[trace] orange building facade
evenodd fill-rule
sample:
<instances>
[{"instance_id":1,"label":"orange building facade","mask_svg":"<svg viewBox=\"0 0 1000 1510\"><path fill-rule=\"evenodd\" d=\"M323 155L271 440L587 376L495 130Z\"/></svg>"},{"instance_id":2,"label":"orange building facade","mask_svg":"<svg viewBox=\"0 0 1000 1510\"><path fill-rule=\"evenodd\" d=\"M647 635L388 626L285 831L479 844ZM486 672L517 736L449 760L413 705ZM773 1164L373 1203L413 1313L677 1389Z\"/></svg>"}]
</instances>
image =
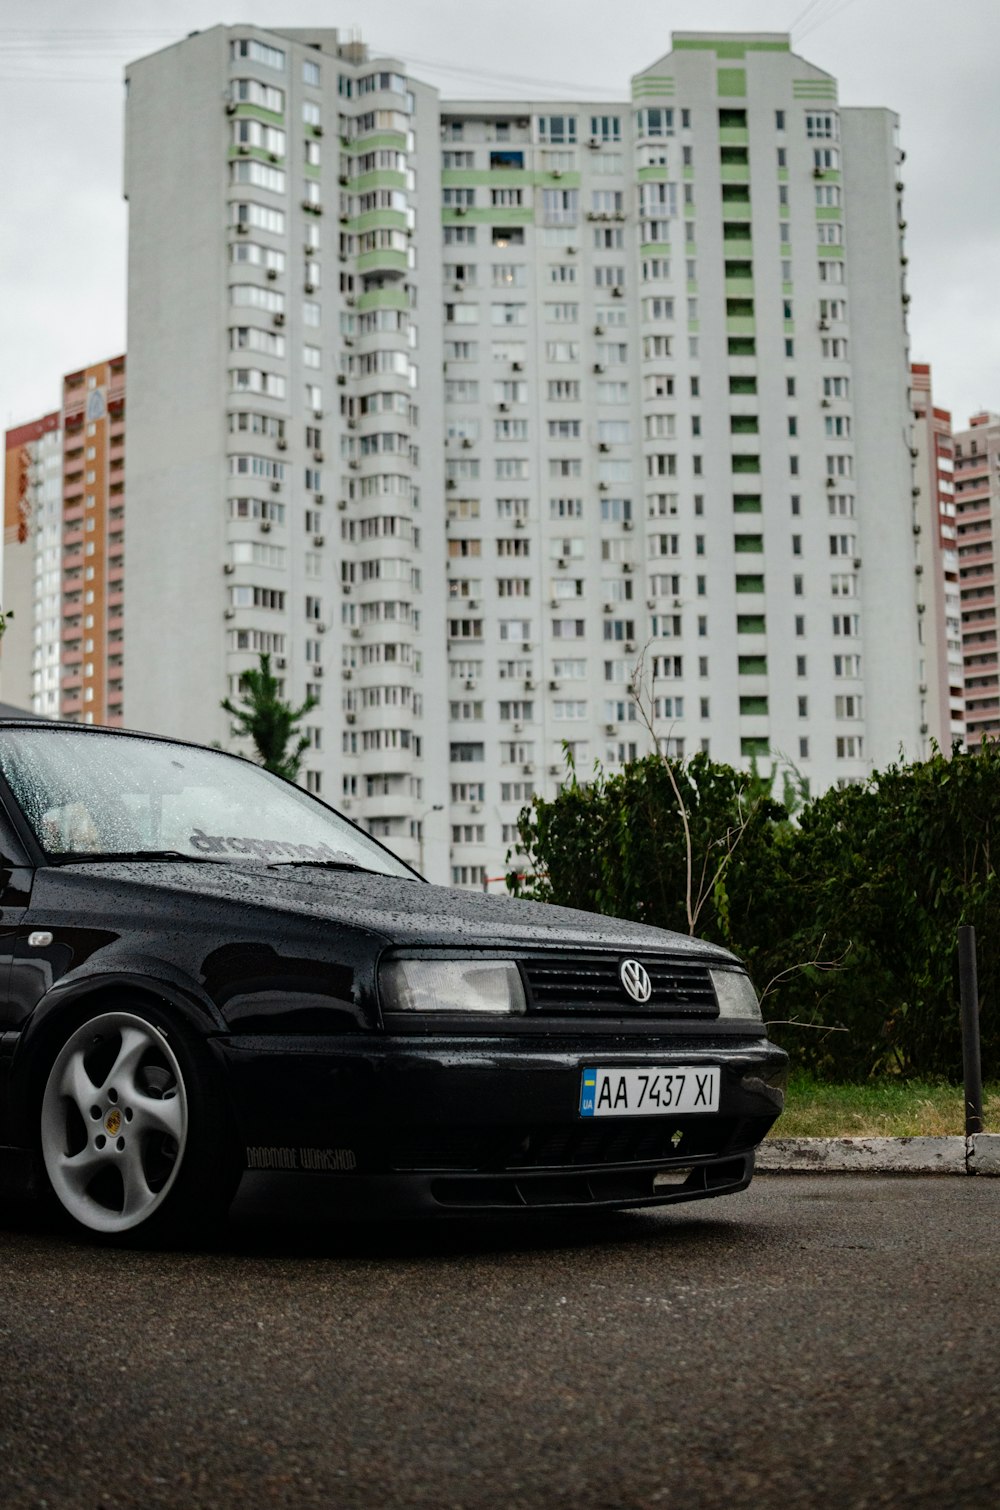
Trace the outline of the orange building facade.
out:
<instances>
[{"instance_id":1,"label":"orange building facade","mask_svg":"<svg viewBox=\"0 0 1000 1510\"><path fill-rule=\"evenodd\" d=\"M7 432L5 461L3 607L14 615L1 648L0 679L4 700L40 715L87 723L121 725L123 678L125 357L121 355L69 374L63 380L61 410Z\"/></svg>"}]
</instances>

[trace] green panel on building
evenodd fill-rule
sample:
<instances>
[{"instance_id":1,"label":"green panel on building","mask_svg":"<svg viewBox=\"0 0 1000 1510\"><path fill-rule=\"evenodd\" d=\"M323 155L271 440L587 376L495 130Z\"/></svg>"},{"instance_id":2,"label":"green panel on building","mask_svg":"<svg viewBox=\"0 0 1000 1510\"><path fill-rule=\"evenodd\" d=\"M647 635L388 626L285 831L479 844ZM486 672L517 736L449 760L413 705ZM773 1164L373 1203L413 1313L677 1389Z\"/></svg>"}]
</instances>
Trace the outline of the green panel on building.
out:
<instances>
[{"instance_id":1,"label":"green panel on building","mask_svg":"<svg viewBox=\"0 0 1000 1510\"><path fill-rule=\"evenodd\" d=\"M737 98L746 96L746 70L742 68L720 68L717 72L717 93L720 98Z\"/></svg>"},{"instance_id":2,"label":"green panel on building","mask_svg":"<svg viewBox=\"0 0 1000 1510\"><path fill-rule=\"evenodd\" d=\"M406 188L406 177L404 173L388 169L383 169L362 175L352 180L350 185L352 192L359 193L379 188L397 189L404 192Z\"/></svg>"},{"instance_id":3,"label":"green panel on building","mask_svg":"<svg viewBox=\"0 0 1000 1510\"><path fill-rule=\"evenodd\" d=\"M374 309L389 308L404 310L409 308L409 297L403 288L396 286L379 288L359 295L357 301L358 312L366 312Z\"/></svg>"},{"instance_id":4,"label":"green panel on building","mask_svg":"<svg viewBox=\"0 0 1000 1510\"><path fill-rule=\"evenodd\" d=\"M407 143L406 134L395 132L381 132L358 138L353 141L347 138L341 138L341 147L357 155L362 155L380 148L387 148L405 152Z\"/></svg>"},{"instance_id":5,"label":"green panel on building","mask_svg":"<svg viewBox=\"0 0 1000 1510\"><path fill-rule=\"evenodd\" d=\"M284 115L252 104L239 103L236 107L235 114L239 117L250 117L269 124L284 125Z\"/></svg>"},{"instance_id":6,"label":"green panel on building","mask_svg":"<svg viewBox=\"0 0 1000 1510\"><path fill-rule=\"evenodd\" d=\"M671 97L675 92L675 79L671 76L658 76L649 74L633 79L632 84L632 100L638 100L643 98L660 96Z\"/></svg>"},{"instance_id":7,"label":"green panel on building","mask_svg":"<svg viewBox=\"0 0 1000 1510\"><path fill-rule=\"evenodd\" d=\"M443 208L441 221L445 224L457 224L463 221L474 224L523 225L533 223L534 210L530 205L519 207L494 207L478 209Z\"/></svg>"},{"instance_id":8,"label":"green panel on building","mask_svg":"<svg viewBox=\"0 0 1000 1510\"><path fill-rule=\"evenodd\" d=\"M710 35L673 39L673 51L714 51L717 57L734 59L743 58L749 53L758 52L769 52L784 53L791 50L790 42L781 38L769 39L748 39L739 41Z\"/></svg>"},{"instance_id":9,"label":"green panel on building","mask_svg":"<svg viewBox=\"0 0 1000 1510\"><path fill-rule=\"evenodd\" d=\"M405 232L407 228L407 220L405 211L383 209L368 212L349 222L351 229L359 233L376 229L393 229Z\"/></svg>"},{"instance_id":10,"label":"green panel on building","mask_svg":"<svg viewBox=\"0 0 1000 1510\"><path fill-rule=\"evenodd\" d=\"M441 176L442 187L464 187L489 186L497 188L504 187L523 187L532 185L535 175L522 169L505 168L490 170L455 169L443 170Z\"/></svg>"},{"instance_id":11,"label":"green panel on building","mask_svg":"<svg viewBox=\"0 0 1000 1510\"><path fill-rule=\"evenodd\" d=\"M357 266L359 272L373 271L381 269L403 271L407 269L408 261L406 252L387 249L380 249L358 255Z\"/></svg>"}]
</instances>

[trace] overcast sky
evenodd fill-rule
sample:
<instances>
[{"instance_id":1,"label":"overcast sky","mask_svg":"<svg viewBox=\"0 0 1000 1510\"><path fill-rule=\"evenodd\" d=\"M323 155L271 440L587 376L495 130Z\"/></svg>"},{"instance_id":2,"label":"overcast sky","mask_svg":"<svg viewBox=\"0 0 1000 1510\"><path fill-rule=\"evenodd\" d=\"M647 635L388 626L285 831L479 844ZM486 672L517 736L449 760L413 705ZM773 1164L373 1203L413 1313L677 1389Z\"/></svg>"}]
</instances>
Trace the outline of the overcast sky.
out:
<instances>
[{"instance_id":1,"label":"overcast sky","mask_svg":"<svg viewBox=\"0 0 1000 1510\"><path fill-rule=\"evenodd\" d=\"M58 407L61 374L124 349L127 214L121 195L123 65L195 30L250 20L264 26L321 24L359 32L374 50L391 52L449 97L628 99L630 76L668 52L672 30L791 31L795 51L838 78L841 104L890 107L901 116L910 281L912 358L932 362L935 403L951 410L957 427L981 407L1000 411L1000 187L1000 0L744 0L363 0L90 0L0 0L0 130L6 147L0 204L0 424L5 429Z\"/></svg>"}]
</instances>

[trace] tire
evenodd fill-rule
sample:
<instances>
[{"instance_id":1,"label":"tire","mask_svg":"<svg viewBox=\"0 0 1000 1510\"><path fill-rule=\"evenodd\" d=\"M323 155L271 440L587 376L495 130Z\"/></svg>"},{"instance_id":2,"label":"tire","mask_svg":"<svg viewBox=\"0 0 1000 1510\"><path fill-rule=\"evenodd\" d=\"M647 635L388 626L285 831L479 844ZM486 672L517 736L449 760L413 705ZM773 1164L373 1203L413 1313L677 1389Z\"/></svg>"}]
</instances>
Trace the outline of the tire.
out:
<instances>
[{"instance_id":1,"label":"tire","mask_svg":"<svg viewBox=\"0 0 1000 1510\"><path fill-rule=\"evenodd\" d=\"M42 1160L53 1201L73 1226L99 1240L132 1245L172 1240L223 1220L240 1174L221 1097L212 1093L211 1066L204 1049L156 1006L144 1002L90 1016L67 1034L53 1060L41 1100L39 1127Z\"/></svg>"}]
</instances>

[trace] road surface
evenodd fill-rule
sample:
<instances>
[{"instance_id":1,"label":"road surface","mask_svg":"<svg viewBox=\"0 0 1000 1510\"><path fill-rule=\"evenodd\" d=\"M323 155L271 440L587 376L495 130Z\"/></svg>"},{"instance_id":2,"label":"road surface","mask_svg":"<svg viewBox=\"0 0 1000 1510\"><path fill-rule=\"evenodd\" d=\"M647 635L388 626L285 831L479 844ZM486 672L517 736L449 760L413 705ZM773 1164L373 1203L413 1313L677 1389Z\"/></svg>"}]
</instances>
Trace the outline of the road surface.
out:
<instances>
[{"instance_id":1,"label":"road surface","mask_svg":"<svg viewBox=\"0 0 1000 1510\"><path fill-rule=\"evenodd\" d=\"M0 1502L8 1510L30 1507L398 1507L755 1507L924 1506L950 1510L1000 1505L1000 1181L950 1177L767 1176L737 1197L590 1222L344 1229L244 1214L203 1250L152 1254L93 1249L16 1218L0 1227Z\"/></svg>"}]
</instances>

